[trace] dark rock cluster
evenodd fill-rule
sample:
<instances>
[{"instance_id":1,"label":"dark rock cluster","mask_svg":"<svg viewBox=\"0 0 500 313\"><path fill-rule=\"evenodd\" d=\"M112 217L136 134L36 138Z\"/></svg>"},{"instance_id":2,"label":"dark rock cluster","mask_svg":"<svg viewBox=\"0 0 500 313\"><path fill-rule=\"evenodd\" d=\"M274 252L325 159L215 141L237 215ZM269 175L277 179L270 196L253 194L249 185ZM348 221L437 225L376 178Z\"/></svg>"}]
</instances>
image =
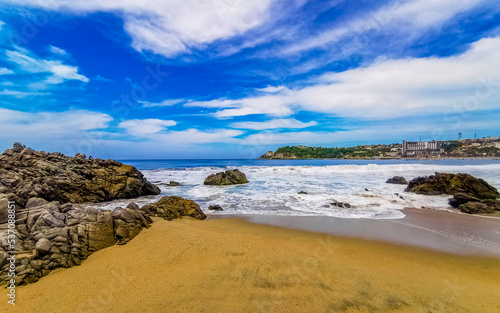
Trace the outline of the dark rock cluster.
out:
<instances>
[{"instance_id":1,"label":"dark rock cluster","mask_svg":"<svg viewBox=\"0 0 500 313\"><path fill-rule=\"evenodd\" d=\"M404 177L400 176L395 176L391 178L389 178L386 182L386 183L395 184L407 185L408 183L406 179Z\"/></svg>"},{"instance_id":2,"label":"dark rock cluster","mask_svg":"<svg viewBox=\"0 0 500 313\"><path fill-rule=\"evenodd\" d=\"M142 174L134 167L112 160L107 160L87 158L82 154L76 154L74 158L56 152L50 153L35 151L16 142L12 149L5 150L0 156L0 197L4 196L24 207L30 198L40 198L50 201L57 201L61 203L75 203L107 201L117 199L124 199L147 195L160 195L160 189L146 180ZM6 222L0 219L0 223Z\"/></svg>"},{"instance_id":3,"label":"dark rock cluster","mask_svg":"<svg viewBox=\"0 0 500 313\"><path fill-rule=\"evenodd\" d=\"M41 277L58 268L78 265L92 253L115 244L125 244L139 234L143 228L148 228L153 221L150 217L160 217L168 220L190 216L197 219L206 219L205 215L194 201L184 199L180 197L163 197L158 201L140 208L135 203L131 203L125 208L120 208L110 211L79 207L72 204L66 204L62 205L56 201L51 202L38 198L31 198L24 208L19 208L16 213L16 229L15 248L17 252L16 263L16 280L18 285L37 281ZM9 264L7 260L9 248L7 241L7 224L0 224L0 286L8 282L7 271Z\"/></svg>"},{"instance_id":4,"label":"dark rock cluster","mask_svg":"<svg viewBox=\"0 0 500 313\"><path fill-rule=\"evenodd\" d=\"M430 195L439 195L443 194L455 196L449 202L451 206L458 208L460 211L471 214L480 213L492 213L500 211L500 193L492 186L482 179L474 177L468 174L435 173L435 175L424 177L419 177L410 181L405 191L419 194Z\"/></svg>"},{"instance_id":5,"label":"dark rock cluster","mask_svg":"<svg viewBox=\"0 0 500 313\"><path fill-rule=\"evenodd\" d=\"M8 283L11 251L15 250L16 284L20 285L33 282L57 268L74 266L79 264L95 251L117 244L125 244L153 222L151 217L159 217L170 220L184 216L190 216L197 219L206 219L205 215L195 202L178 197L163 197L158 201L140 208L135 203L131 203L125 208L118 208L112 211L105 211L76 205L76 203L104 201L160 194L159 188L147 181L137 169L113 160L92 159L80 154L70 157L57 153L38 152L26 147L19 143L15 143L12 149L5 150L0 156L0 286ZM15 214L9 213L13 203L15 203Z\"/></svg>"}]
</instances>

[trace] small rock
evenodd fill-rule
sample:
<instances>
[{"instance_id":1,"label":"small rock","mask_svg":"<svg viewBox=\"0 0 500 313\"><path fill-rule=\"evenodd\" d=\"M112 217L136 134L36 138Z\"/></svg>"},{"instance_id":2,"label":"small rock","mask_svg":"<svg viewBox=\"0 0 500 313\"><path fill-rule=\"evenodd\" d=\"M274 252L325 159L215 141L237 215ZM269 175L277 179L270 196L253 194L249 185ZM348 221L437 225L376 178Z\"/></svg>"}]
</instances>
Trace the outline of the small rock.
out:
<instances>
[{"instance_id":1,"label":"small rock","mask_svg":"<svg viewBox=\"0 0 500 313\"><path fill-rule=\"evenodd\" d=\"M210 205L208 209L214 211L223 211L223 208L219 205Z\"/></svg>"},{"instance_id":2,"label":"small rock","mask_svg":"<svg viewBox=\"0 0 500 313\"><path fill-rule=\"evenodd\" d=\"M408 183L406 179L404 177L400 176L394 176L386 181L386 183L395 184L407 185Z\"/></svg>"},{"instance_id":3,"label":"small rock","mask_svg":"<svg viewBox=\"0 0 500 313\"><path fill-rule=\"evenodd\" d=\"M27 147L26 146L21 144L22 143L16 142L13 145L13 149L12 147L13 152L18 153L22 152L23 149Z\"/></svg>"},{"instance_id":4,"label":"small rock","mask_svg":"<svg viewBox=\"0 0 500 313\"><path fill-rule=\"evenodd\" d=\"M165 185L168 186L173 187L180 186L182 185L178 182L174 181L170 181L169 184Z\"/></svg>"},{"instance_id":5,"label":"small rock","mask_svg":"<svg viewBox=\"0 0 500 313\"><path fill-rule=\"evenodd\" d=\"M298 194L309 194L307 192L303 191L299 191Z\"/></svg>"},{"instance_id":6,"label":"small rock","mask_svg":"<svg viewBox=\"0 0 500 313\"><path fill-rule=\"evenodd\" d=\"M351 205L349 203L339 202L334 202L330 203L330 205L341 208L351 208Z\"/></svg>"}]
</instances>

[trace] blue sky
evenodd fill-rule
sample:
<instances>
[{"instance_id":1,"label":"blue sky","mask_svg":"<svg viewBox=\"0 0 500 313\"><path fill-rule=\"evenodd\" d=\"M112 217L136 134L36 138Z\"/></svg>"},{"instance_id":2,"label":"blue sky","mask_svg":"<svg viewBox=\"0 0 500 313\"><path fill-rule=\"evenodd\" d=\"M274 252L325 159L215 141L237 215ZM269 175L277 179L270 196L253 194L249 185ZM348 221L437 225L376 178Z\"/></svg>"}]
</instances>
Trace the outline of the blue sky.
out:
<instances>
[{"instance_id":1,"label":"blue sky","mask_svg":"<svg viewBox=\"0 0 500 313\"><path fill-rule=\"evenodd\" d=\"M190 158L255 158L267 151L285 145L343 146L399 142L406 140L456 139L459 131L468 138L500 135L500 8L497 1L463 0L347 1L199 0L97 0L0 0L0 146L6 148L19 141L35 149L73 154L79 152L96 157L125 159Z\"/></svg>"}]
</instances>

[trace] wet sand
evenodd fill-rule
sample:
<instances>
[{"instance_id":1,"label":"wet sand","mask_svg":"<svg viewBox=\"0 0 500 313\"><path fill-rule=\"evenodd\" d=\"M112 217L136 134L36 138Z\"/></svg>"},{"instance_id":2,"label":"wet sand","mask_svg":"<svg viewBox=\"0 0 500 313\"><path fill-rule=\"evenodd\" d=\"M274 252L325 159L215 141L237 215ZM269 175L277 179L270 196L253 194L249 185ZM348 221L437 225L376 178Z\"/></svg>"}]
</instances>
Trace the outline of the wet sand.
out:
<instances>
[{"instance_id":1,"label":"wet sand","mask_svg":"<svg viewBox=\"0 0 500 313\"><path fill-rule=\"evenodd\" d=\"M326 233L338 236L376 240L458 254L469 254L491 256L500 256L500 218L496 215L478 216L442 211L407 208L401 211L406 215L403 219L384 220L380 219L351 219L313 216L309 217L253 215L244 215L240 216L251 222L289 228ZM208 218L214 219L231 217L231 215L212 215Z\"/></svg>"},{"instance_id":2,"label":"wet sand","mask_svg":"<svg viewBox=\"0 0 500 313\"><path fill-rule=\"evenodd\" d=\"M7 296L1 307L2 312L413 312L500 312L500 262L498 258L457 255L375 241L338 237L331 235L250 223L240 218L216 219L201 221L186 218L172 221L156 220L152 227L143 231L127 245L110 247L94 254L80 266L53 272L36 283L17 288L17 304L15 308L7 307Z\"/></svg>"}]
</instances>

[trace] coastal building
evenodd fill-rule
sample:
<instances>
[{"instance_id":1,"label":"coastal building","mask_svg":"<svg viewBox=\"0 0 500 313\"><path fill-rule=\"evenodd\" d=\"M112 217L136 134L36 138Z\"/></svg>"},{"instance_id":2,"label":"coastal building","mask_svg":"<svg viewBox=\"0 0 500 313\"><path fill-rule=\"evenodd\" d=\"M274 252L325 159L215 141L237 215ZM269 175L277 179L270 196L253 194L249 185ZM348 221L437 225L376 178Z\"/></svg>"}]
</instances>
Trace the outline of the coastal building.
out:
<instances>
[{"instance_id":1,"label":"coastal building","mask_svg":"<svg viewBox=\"0 0 500 313\"><path fill-rule=\"evenodd\" d=\"M407 156L410 155L421 155L438 154L444 152L442 148L442 142L438 141L427 141L411 142L403 141L402 150L403 148L403 155Z\"/></svg>"}]
</instances>

